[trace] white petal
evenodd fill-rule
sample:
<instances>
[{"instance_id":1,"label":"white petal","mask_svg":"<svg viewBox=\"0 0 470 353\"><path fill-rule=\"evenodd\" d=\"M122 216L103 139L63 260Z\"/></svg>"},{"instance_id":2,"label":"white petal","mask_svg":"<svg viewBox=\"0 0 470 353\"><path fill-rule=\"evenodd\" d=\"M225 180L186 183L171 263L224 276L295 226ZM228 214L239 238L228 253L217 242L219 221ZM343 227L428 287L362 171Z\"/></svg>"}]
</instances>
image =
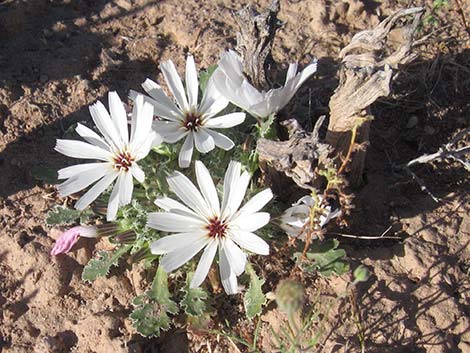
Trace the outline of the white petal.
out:
<instances>
[{"instance_id":1,"label":"white petal","mask_svg":"<svg viewBox=\"0 0 470 353\"><path fill-rule=\"evenodd\" d=\"M283 85L286 85L290 80L294 78L297 73L298 64L296 63L291 63L289 66L286 76L285 84Z\"/></svg>"},{"instance_id":2,"label":"white petal","mask_svg":"<svg viewBox=\"0 0 470 353\"><path fill-rule=\"evenodd\" d=\"M138 149L144 142L152 132L153 112L153 106L145 101L142 106L137 108L135 123L134 134L131 139L130 144L134 149Z\"/></svg>"},{"instance_id":3,"label":"white petal","mask_svg":"<svg viewBox=\"0 0 470 353\"><path fill-rule=\"evenodd\" d=\"M150 151L152 147L155 142L156 136L159 136L153 131L151 131L151 132L147 134L146 138L142 141L138 143L133 143L133 144L129 146L129 150L134 157L136 162L146 157Z\"/></svg>"},{"instance_id":4,"label":"white petal","mask_svg":"<svg viewBox=\"0 0 470 353\"><path fill-rule=\"evenodd\" d=\"M92 130L85 126L79 123L78 123L76 128L75 131L83 138L88 142L92 144L105 150L110 150L110 146L97 134Z\"/></svg>"},{"instance_id":5,"label":"white petal","mask_svg":"<svg viewBox=\"0 0 470 353\"><path fill-rule=\"evenodd\" d=\"M127 119L127 115L123 104L116 92L110 92L108 96L110 112L111 113L111 117L114 123L116 128L120 135L123 142L128 144L129 139L128 132Z\"/></svg>"},{"instance_id":6,"label":"white petal","mask_svg":"<svg viewBox=\"0 0 470 353\"><path fill-rule=\"evenodd\" d=\"M272 191L268 188L258 193L249 200L239 211L240 214L251 214L257 212L263 208L273 197Z\"/></svg>"},{"instance_id":7,"label":"white petal","mask_svg":"<svg viewBox=\"0 0 470 353\"><path fill-rule=\"evenodd\" d=\"M199 108L199 112L202 116L204 118L212 117L224 109L225 109L229 102L226 98L222 96L220 92L217 89L214 83L214 73L221 70L217 68L209 80L200 105Z\"/></svg>"},{"instance_id":8,"label":"white petal","mask_svg":"<svg viewBox=\"0 0 470 353\"><path fill-rule=\"evenodd\" d=\"M109 222L115 220L120 204L120 196L122 185L122 174L120 174L117 181L114 186L108 201L107 210L106 220Z\"/></svg>"},{"instance_id":9,"label":"white petal","mask_svg":"<svg viewBox=\"0 0 470 353\"><path fill-rule=\"evenodd\" d=\"M189 133L186 138L183 144L179 153L178 162L179 167L182 168L188 168L190 165L193 152L194 144L194 140L193 133Z\"/></svg>"},{"instance_id":10,"label":"white petal","mask_svg":"<svg viewBox=\"0 0 470 353\"><path fill-rule=\"evenodd\" d=\"M203 215L207 217L211 217L211 211L209 206L204 199L201 194L190 180L180 172L176 171L166 179L167 180L171 190L188 206L198 214Z\"/></svg>"},{"instance_id":11,"label":"white petal","mask_svg":"<svg viewBox=\"0 0 470 353\"><path fill-rule=\"evenodd\" d=\"M120 205L126 205L130 203L132 199L132 194L134 185L133 184L132 172L123 172L120 176L120 180L117 181L120 182Z\"/></svg>"},{"instance_id":12,"label":"white petal","mask_svg":"<svg viewBox=\"0 0 470 353\"><path fill-rule=\"evenodd\" d=\"M145 179L145 174L143 170L135 163L133 163L130 169L132 174L133 175L135 179L141 183L143 183Z\"/></svg>"},{"instance_id":13,"label":"white petal","mask_svg":"<svg viewBox=\"0 0 470 353\"><path fill-rule=\"evenodd\" d=\"M233 187L237 184L240 178L241 165L239 162L231 161L229 165L225 174L223 188L223 194L222 205L221 209L222 213L226 213L227 204L228 204L230 196L233 191ZM231 211L235 213L235 210Z\"/></svg>"},{"instance_id":14,"label":"white petal","mask_svg":"<svg viewBox=\"0 0 470 353\"><path fill-rule=\"evenodd\" d=\"M147 100L154 105L154 109L155 115L171 120L180 120L181 112L180 110L166 94L163 90L160 85L150 79L146 79L142 86L147 93L152 97Z\"/></svg>"},{"instance_id":15,"label":"white petal","mask_svg":"<svg viewBox=\"0 0 470 353\"><path fill-rule=\"evenodd\" d=\"M83 210L92 202L103 192L104 192L111 183L115 180L119 173L113 171L112 173L107 174L100 180L81 197L75 205L75 208L79 210Z\"/></svg>"},{"instance_id":16,"label":"white petal","mask_svg":"<svg viewBox=\"0 0 470 353\"><path fill-rule=\"evenodd\" d=\"M174 143L178 141L188 134L188 131L182 127L180 122L166 121L153 121L153 128L158 134L162 136L163 140L168 143Z\"/></svg>"},{"instance_id":17,"label":"white petal","mask_svg":"<svg viewBox=\"0 0 470 353\"><path fill-rule=\"evenodd\" d=\"M63 197L67 196L84 189L96 181L104 176L108 172L112 171L112 167L106 165L106 163L93 163L93 168L89 168L80 172L80 173L74 175L67 180L63 183L57 186L57 188L61 196ZM73 166L76 170L78 166Z\"/></svg>"},{"instance_id":18,"label":"white petal","mask_svg":"<svg viewBox=\"0 0 470 353\"><path fill-rule=\"evenodd\" d=\"M222 246L224 249L231 268L237 277L244 272L247 260L246 254L229 238L225 238L223 241Z\"/></svg>"},{"instance_id":19,"label":"white petal","mask_svg":"<svg viewBox=\"0 0 470 353\"><path fill-rule=\"evenodd\" d=\"M96 146L81 141L67 140L62 140L58 139L55 148L56 151L70 157L84 159L96 159L106 161L110 161L112 158L112 154L108 151Z\"/></svg>"},{"instance_id":20,"label":"white petal","mask_svg":"<svg viewBox=\"0 0 470 353\"><path fill-rule=\"evenodd\" d=\"M195 288L200 286L206 277L208 273L213 262L214 257L217 250L217 241L212 240L206 247L200 259L193 277L190 284L190 288Z\"/></svg>"},{"instance_id":21,"label":"white petal","mask_svg":"<svg viewBox=\"0 0 470 353\"><path fill-rule=\"evenodd\" d=\"M170 60L160 64L160 68L164 76L169 88L176 100L180 108L184 111L188 111L189 107L187 99L185 93L183 85L174 65L173 62Z\"/></svg>"},{"instance_id":22,"label":"white petal","mask_svg":"<svg viewBox=\"0 0 470 353\"><path fill-rule=\"evenodd\" d=\"M197 108L198 98L198 85L197 71L193 56L192 55L188 55L186 63L185 79L186 91L190 108Z\"/></svg>"},{"instance_id":23,"label":"white petal","mask_svg":"<svg viewBox=\"0 0 470 353\"><path fill-rule=\"evenodd\" d=\"M204 126L210 128L228 128L241 124L245 119L245 113L233 113L225 115L214 118L210 118L207 122L205 122Z\"/></svg>"},{"instance_id":24,"label":"white petal","mask_svg":"<svg viewBox=\"0 0 470 353\"><path fill-rule=\"evenodd\" d=\"M219 267L221 279L222 284L226 293L230 295L238 293L238 289L237 278L235 274L232 270L228 259L225 252L224 247L219 246Z\"/></svg>"},{"instance_id":25,"label":"white petal","mask_svg":"<svg viewBox=\"0 0 470 353\"><path fill-rule=\"evenodd\" d=\"M89 107L89 110L93 120L101 133L105 138L108 144L118 149L122 146L123 142L108 112L104 106L100 101L98 101Z\"/></svg>"},{"instance_id":26,"label":"white petal","mask_svg":"<svg viewBox=\"0 0 470 353\"><path fill-rule=\"evenodd\" d=\"M232 220L230 224L238 227L242 230L251 232L263 227L269 222L270 218L270 214L265 212L259 212L247 215L242 215L233 220Z\"/></svg>"},{"instance_id":27,"label":"white petal","mask_svg":"<svg viewBox=\"0 0 470 353\"><path fill-rule=\"evenodd\" d=\"M205 223L200 220L190 216L171 213L161 213L158 212L154 213L149 213L148 216L147 225L152 228L163 231L172 232L186 232L189 230L202 229L205 227Z\"/></svg>"},{"instance_id":28,"label":"white petal","mask_svg":"<svg viewBox=\"0 0 470 353\"><path fill-rule=\"evenodd\" d=\"M217 191L211 176L208 170L202 162L196 160L195 164L195 168L197 181L199 188L207 203L211 207L213 215L220 215L220 205L218 196Z\"/></svg>"},{"instance_id":29,"label":"white petal","mask_svg":"<svg viewBox=\"0 0 470 353\"><path fill-rule=\"evenodd\" d=\"M157 255L165 254L171 252L175 251L182 248L199 241L201 239L206 239L205 232L198 232L178 233L163 237L152 243L150 247L152 254Z\"/></svg>"},{"instance_id":30,"label":"white petal","mask_svg":"<svg viewBox=\"0 0 470 353\"><path fill-rule=\"evenodd\" d=\"M167 254L160 260L160 263L166 272L170 272L178 268L195 256L210 240L209 238L200 238L200 239L174 251Z\"/></svg>"},{"instance_id":31,"label":"white petal","mask_svg":"<svg viewBox=\"0 0 470 353\"><path fill-rule=\"evenodd\" d=\"M254 233L238 230L232 230L230 234L231 239L235 242L241 247L251 252L262 255L269 255L269 245L262 239Z\"/></svg>"},{"instance_id":32,"label":"white petal","mask_svg":"<svg viewBox=\"0 0 470 353\"><path fill-rule=\"evenodd\" d=\"M181 203L173 199L166 197L161 197L163 198L158 198L155 200L155 204L159 207L168 212L185 216L188 216L194 218L199 219L204 222L204 218L203 218Z\"/></svg>"},{"instance_id":33,"label":"white petal","mask_svg":"<svg viewBox=\"0 0 470 353\"><path fill-rule=\"evenodd\" d=\"M229 138L222 134L215 131L209 130L211 129L206 129L206 132L213 138L214 142L215 145L220 148L227 151L233 148L234 146L234 142Z\"/></svg>"},{"instance_id":34,"label":"white petal","mask_svg":"<svg viewBox=\"0 0 470 353\"><path fill-rule=\"evenodd\" d=\"M214 149L215 148L215 144L213 139L207 132L204 128L199 128L198 131L193 132L195 144L196 149L200 152L202 153L206 153Z\"/></svg>"},{"instance_id":35,"label":"white petal","mask_svg":"<svg viewBox=\"0 0 470 353\"><path fill-rule=\"evenodd\" d=\"M232 215L237 211L241 204L245 195L248 186L250 181L250 175L246 170L238 179L234 184L230 186L230 192L228 196L228 201L226 207L223 211L224 216Z\"/></svg>"},{"instance_id":36,"label":"white petal","mask_svg":"<svg viewBox=\"0 0 470 353\"><path fill-rule=\"evenodd\" d=\"M99 163L94 163L80 164L67 167L59 170L58 173L58 179L67 179L77 175L84 172L94 169L106 170L106 168L102 168L106 165L105 164L101 162L97 162Z\"/></svg>"}]
</instances>

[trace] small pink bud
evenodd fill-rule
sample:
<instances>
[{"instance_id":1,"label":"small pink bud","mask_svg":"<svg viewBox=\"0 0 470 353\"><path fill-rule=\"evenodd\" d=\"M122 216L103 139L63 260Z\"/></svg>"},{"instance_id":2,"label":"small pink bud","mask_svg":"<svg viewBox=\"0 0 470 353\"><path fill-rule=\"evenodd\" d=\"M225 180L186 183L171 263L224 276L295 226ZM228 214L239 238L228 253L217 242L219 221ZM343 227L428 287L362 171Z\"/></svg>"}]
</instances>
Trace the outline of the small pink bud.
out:
<instances>
[{"instance_id":1,"label":"small pink bud","mask_svg":"<svg viewBox=\"0 0 470 353\"><path fill-rule=\"evenodd\" d=\"M70 251L75 244L78 240L80 236L90 238L97 238L97 231L95 227L91 226L76 226L62 233L56 241L52 250L51 251L51 255L58 255Z\"/></svg>"}]
</instances>

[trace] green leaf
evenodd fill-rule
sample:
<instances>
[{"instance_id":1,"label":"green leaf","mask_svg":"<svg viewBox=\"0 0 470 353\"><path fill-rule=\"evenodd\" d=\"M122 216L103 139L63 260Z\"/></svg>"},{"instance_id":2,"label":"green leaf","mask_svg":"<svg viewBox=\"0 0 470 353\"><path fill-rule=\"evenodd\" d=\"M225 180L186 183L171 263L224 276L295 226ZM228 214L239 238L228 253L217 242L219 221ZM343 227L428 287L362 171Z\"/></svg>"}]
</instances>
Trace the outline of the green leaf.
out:
<instances>
[{"instance_id":1,"label":"green leaf","mask_svg":"<svg viewBox=\"0 0 470 353\"><path fill-rule=\"evenodd\" d=\"M259 278L254 270L251 265L252 264L247 263L246 271L250 277L250 283L249 287L244 296L244 305L247 317L250 319L261 313L262 306L266 304L266 298L262 290L262 286L265 282L264 280Z\"/></svg>"},{"instance_id":2,"label":"green leaf","mask_svg":"<svg viewBox=\"0 0 470 353\"><path fill-rule=\"evenodd\" d=\"M114 254L106 251L99 251L97 258L91 259L88 264L84 268L82 274L82 280L90 283L99 277L106 277L111 267L117 265L119 258L124 254L130 250L131 246L129 245L119 248Z\"/></svg>"},{"instance_id":3,"label":"green leaf","mask_svg":"<svg viewBox=\"0 0 470 353\"><path fill-rule=\"evenodd\" d=\"M186 314L193 316L198 316L203 314L206 310L206 305L205 301L208 297L207 293L204 289L200 287L196 288L190 288L190 284L194 273L188 271L186 278L186 285L183 290L184 294L182 301L180 303L184 309Z\"/></svg>"},{"instance_id":4,"label":"green leaf","mask_svg":"<svg viewBox=\"0 0 470 353\"><path fill-rule=\"evenodd\" d=\"M207 87L208 82L210 78L214 72L217 68L217 65L215 64L210 66L209 66L207 70L205 71L200 72L199 79L199 84L201 92L205 92Z\"/></svg>"},{"instance_id":5,"label":"green leaf","mask_svg":"<svg viewBox=\"0 0 470 353\"><path fill-rule=\"evenodd\" d=\"M77 210L73 209L69 209L62 206L57 206L49 212L46 219L46 223L49 225L60 225L69 224L74 222L81 217L82 211Z\"/></svg>"},{"instance_id":6,"label":"green leaf","mask_svg":"<svg viewBox=\"0 0 470 353\"><path fill-rule=\"evenodd\" d=\"M259 135L261 138L274 139L276 138L276 132L274 128L273 129L273 124L276 117L274 113L270 115L269 115L266 120L261 123L259 127Z\"/></svg>"},{"instance_id":7,"label":"green leaf","mask_svg":"<svg viewBox=\"0 0 470 353\"><path fill-rule=\"evenodd\" d=\"M49 184L53 184L57 183L57 171L54 169L48 167L42 166L33 166L31 169L31 176L37 180L42 181Z\"/></svg>"},{"instance_id":8,"label":"green leaf","mask_svg":"<svg viewBox=\"0 0 470 353\"><path fill-rule=\"evenodd\" d=\"M339 242L335 239L314 243L311 247L310 251L306 253L306 258L311 261L303 264L304 271L313 272L316 270L321 274L328 277L334 274L341 275L345 273L349 270L349 265L343 260L347 253L342 249L337 249ZM300 258L302 253L295 253L294 257L297 262Z\"/></svg>"},{"instance_id":9,"label":"green leaf","mask_svg":"<svg viewBox=\"0 0 470 353\"><path fill-rule=\"evenodd\" d=\"M132 303L135 307L130 316L134 327L142 336L159 336L162 330L169 330L171 321L167 313L174 314L178 313L178 308L175 302L170 299L170 293L168 289L168 281L166 272L159 266L151 287L147 292L135 298Z\"/></svg>"}]
</instances>

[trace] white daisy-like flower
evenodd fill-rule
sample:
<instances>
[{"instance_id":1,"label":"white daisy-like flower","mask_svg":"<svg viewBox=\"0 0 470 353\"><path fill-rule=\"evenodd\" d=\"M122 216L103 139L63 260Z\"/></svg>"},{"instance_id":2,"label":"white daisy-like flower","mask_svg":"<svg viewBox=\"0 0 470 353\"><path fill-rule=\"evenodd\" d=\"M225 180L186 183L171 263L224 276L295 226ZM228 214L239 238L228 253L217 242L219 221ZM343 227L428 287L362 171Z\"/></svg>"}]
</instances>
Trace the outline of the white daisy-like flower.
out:
<instances>
[{"instance_id":1,"label":"white daisy-like flower","mask_svg":"<svg viewBox=\"0 0 470 353\"><path fill-rule=\"evenodd\" d=\"M144 181L145 177L144 173L137 163L148 155L153 143L159 139L151 127L153 116L153 106L148 103L144 102L143 95L137 98L132 112L130 136L129 136L127 116L124 106L116 92L109 92L109 114L104 105L99 101L89 107L92 118L103 137L81 124L77 125L76 132L87 142L71 140L57 140L55 150L69 157L84 159L98 160L101 162L80 164L64 168L58 171L58 179L68 179L57 187L62 197L70 195L86 188L95 183L78 201L75 205L76 209L83 210L102 193L117 179L110 196L107 211L107 220L110 221L115 219L119 206L130 203L133 190L133 177L140 182Z\"/></svg>"},{"instance_id":2,"label":"white daisy-like flower","mask_svg":"<svg viewBox=\"0 0 470 353\"><path fill-rule=\"evenodd\" d=\"M167 179L171 189L184 204L167 197L156 200L156 204L167 212L149 213L148 218L148 226L162 231L176 233L159 239L151 244L151 250L153 254L165 254L159 262L165 271L170 272L178 268L195 256L200 251L204 249L189 287L194 288L199 286L206 278L216 253L218 249L220 273L222 284L227 294L234 294L238 292L237 276L244 272L247 259L245 254L240 247L257 254L269 255L269 245L253 232L266 225L270 219L269 213L259 212L273 197L271 190L266 189L258 193L239 209L250 181L250 177L248 172L241 173L241 163L231 161L224 177L222 203L220 204L216 188L207 168L200 161L196 161L195 166L197 182L200 192L189 179L179 172L175 172Z\"/></svg>"},{"instance_id":3,"label":"white daisy-like flower","mask_svg":"<svg viewBox=\"0 0 470 353\"><path fill-rule=\"evenodd\" d=\"M288 69L284 86L279 88L269 90L268 92L263 91L259 91L253 86L249 82L243 73L243 65L241 57L234 50L230 50L222 54L221 58L218 64L218 69L214 72L213 77L214 83L218 91L233 104L243 109L256 118L264 119L282 109L291 99L306 79L316 72L317 68L317 60L312 61L302 72L297 73L298 66L297 63L291 63Z\"/></svg>"},{"instance_id":4,"label":"white daisy-like flower","mask_svg":"<svg viewBox=\"0 0 470 353\"><path fill-rule=\"evenodd\" d=\"M184 169L190 166L194 145L200 153L206 153L217 147L229 151L234 145L233 141L221 133L214 131L214 129L229 128L241 124L245 118L245 114L238 112L216 117L215 116L227 106L228 102L214 87L213 80L209 79L207 86L200 103L198 103L199 85L197 71L193 56L188 55L186 63L185 82L185 89L172 60L163 62L160 67L169 89L176 100L176 104L171 100L157 83L148 78L142 85L143 89L151 96L145 99L154 106L154 114L162 120L156 120L153 125L156 132L168 143L174 143L185 138L179 154L179 166ZM131 90L130 97L134 98L138 93Z\"/></svg>"},{"instance_id":5,"label":"white daisy-like flower","mask_svg":"<svg viewBox=\"0 0 470 353\"><path fill-rule=\"evenodd\" d=\"M309 231L311 231L310 224L314 224L315 230L319 230L325 226L330 220L337 217L341 214L341 210L339 209L332 210L330 205L325 205L321 206L323 213L319 215L317 215L318 219L311 220L311 210L316 204L315 198L308 195L301 198L283 213L283 214L280 218L280 226L289 236L303 240L304 240ZM318 202L322 205L322 196L318 195Z\"/></svg>"}]
</instances>

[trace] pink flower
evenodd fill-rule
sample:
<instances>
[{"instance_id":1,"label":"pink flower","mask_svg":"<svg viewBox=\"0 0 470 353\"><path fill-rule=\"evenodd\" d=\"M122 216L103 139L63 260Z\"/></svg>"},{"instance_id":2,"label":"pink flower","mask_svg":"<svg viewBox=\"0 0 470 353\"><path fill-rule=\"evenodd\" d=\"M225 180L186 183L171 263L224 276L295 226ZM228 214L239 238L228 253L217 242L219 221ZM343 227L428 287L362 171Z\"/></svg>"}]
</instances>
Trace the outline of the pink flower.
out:
<instances>
[{"instance_id":1,"label":"pink flower","mask_svg":"<svg viewBox=\"0 0 470 353\"><path fill-rule=\"evenodd\" d=\"M90 238L97 238L97 231L96 227L92 226L76 226L64 232L60 235L51 251L51 255L58 255L70 251L75 244L78 240L80 236Z\"/></svg>"}]
</instances>

